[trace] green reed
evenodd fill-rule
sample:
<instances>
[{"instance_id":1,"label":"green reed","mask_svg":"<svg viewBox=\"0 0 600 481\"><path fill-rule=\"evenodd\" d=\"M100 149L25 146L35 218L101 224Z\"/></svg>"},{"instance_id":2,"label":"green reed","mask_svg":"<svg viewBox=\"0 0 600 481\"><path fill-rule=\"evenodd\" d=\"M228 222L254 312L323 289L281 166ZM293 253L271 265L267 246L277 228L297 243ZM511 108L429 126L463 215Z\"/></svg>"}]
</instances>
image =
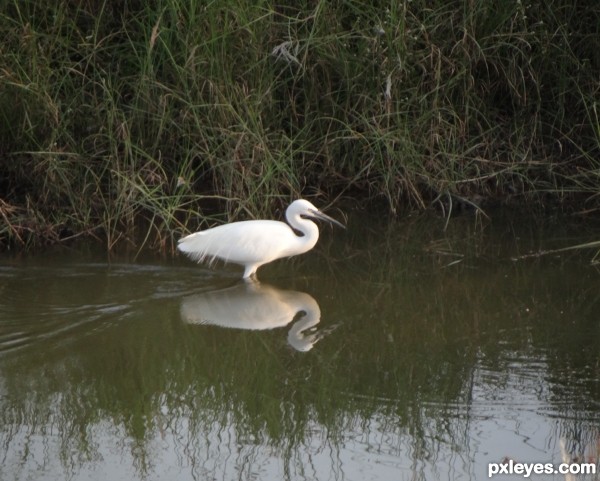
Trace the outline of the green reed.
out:
<instances>
[{"instance_id":1,"label":"green reed","mask_svg":"<svg viewBox=\"0 0 600 481\"><path fill-rule=\"evenodd\" d=\"M391 213L406 205L422 209L438 199L458 199L473 203L587 200L586 209L597 208L600 131L597 112L598 84L597 24L600 13L596 6L572 5L565 0L490 3L482 0L463 2L329 2L207 2L188 0L158 0L154 2L43 2L39 0L6 0L0 19L4 40L0 48L0 164L2 194L0 240L4 244L59 240L81 235L97 235L111 247L123 239L166 248L182 232L216 220L214 212L237 218L265 215L300 195L333 199L342 195L384 199Z\"/></svg>"}]
</instances>

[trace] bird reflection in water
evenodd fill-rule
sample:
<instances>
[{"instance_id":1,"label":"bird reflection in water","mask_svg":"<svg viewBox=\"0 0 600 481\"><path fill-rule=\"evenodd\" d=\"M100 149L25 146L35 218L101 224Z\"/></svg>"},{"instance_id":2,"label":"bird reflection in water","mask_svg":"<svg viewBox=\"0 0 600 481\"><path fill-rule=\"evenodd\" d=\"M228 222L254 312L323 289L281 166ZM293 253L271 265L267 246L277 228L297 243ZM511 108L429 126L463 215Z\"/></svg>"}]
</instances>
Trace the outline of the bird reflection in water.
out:
<instances>
[{"instance_id":1,"label":"bird reflection in water","mask_svg":"<svg viewBox=\"0 0 600 481\"><path fill-rule=\"evenodd\" d=\"M252 330L266 330L283 327L295 320L288 333L288 343L295 349L302 352L308 351L333 328L317 331L315 327L320 321L321 311L315 299L307 293L280 289L257 282L243 282L227 288L197 294L183 298L180 311L184 322L192 324L214 325L229 328Z\"/></svg>"}]
</instances>

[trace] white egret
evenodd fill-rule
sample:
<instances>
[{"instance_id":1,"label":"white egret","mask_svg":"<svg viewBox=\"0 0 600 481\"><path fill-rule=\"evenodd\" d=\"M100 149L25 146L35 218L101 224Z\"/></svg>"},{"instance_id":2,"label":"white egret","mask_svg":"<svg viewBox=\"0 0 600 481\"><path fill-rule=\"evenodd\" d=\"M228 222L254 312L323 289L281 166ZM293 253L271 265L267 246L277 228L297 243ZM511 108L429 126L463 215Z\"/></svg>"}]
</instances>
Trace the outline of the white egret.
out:
<instances>
[{"instance_id":1,"label":"white egret","mask_svg":"<svg viewBox=\"0 0 600 481\"><path fill-rule=\"evenodd\" d=\"M256 271L260 266L278 259L305 253L314 247L319 237L319 231L317 225L306 217L324 220L344 228L342 224L318 210L313 204L306 200L300 199L291 203L285 212L289 225L283 222L270 220L254 220L234 222L191 234L179 240L178 249L198 262L207 261L211 263L216 259L245 266L243 279L256 278ZM296 235L295 231L301 232L301 236Z\"/></svg>"}]
</instances>

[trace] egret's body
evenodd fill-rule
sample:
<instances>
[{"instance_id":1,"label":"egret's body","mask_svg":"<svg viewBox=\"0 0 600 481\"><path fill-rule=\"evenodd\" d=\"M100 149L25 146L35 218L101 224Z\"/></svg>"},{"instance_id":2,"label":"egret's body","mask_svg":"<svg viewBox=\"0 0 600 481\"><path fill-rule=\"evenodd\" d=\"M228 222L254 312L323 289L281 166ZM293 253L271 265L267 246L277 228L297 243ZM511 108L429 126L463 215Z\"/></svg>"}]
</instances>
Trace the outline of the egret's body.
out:
<instances>
[{"instance_id":1,"label":"egret's body","mask_svg":"<svg viewBox=\"0 0 600 481\"><path fill-rule=\"evenodd\" d=\"M286 211L286 217L289 225L283 222L268 220L255 220L235 222L191 234L179 240L178 249L195 260L212 262L217 259L245 266L244 279L255 277L258 267L277 259L305 253L314 247L319 237L319 231L317 225L306 217L321 219L342 226L339 222L324 214L308 201L301 199L293 202ZM302 235L298 236L293 229L299 231Z\"/></svg>"}]
</instances>

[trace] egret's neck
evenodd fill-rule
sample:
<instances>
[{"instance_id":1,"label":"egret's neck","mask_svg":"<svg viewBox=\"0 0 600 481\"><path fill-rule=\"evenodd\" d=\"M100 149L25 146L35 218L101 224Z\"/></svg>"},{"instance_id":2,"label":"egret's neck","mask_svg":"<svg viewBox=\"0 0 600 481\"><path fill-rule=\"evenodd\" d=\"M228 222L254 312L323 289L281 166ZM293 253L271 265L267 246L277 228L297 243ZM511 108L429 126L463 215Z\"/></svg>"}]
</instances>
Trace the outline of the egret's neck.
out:
<instances>
[{"instance_id":1,"label":"egret's neck","mask_svg":"<svg viewBox=\"0 0 600 481\"><path fill-rule=\"evenodd\" d=\"M303 254L313 248L317 242L319 237L319 231L317 225L310 220L305 219L299 216L295 216L288 220L291 226L302 234L301 236L296 236L296 243L293 255Z\"/></svg>"}]
</instances>

